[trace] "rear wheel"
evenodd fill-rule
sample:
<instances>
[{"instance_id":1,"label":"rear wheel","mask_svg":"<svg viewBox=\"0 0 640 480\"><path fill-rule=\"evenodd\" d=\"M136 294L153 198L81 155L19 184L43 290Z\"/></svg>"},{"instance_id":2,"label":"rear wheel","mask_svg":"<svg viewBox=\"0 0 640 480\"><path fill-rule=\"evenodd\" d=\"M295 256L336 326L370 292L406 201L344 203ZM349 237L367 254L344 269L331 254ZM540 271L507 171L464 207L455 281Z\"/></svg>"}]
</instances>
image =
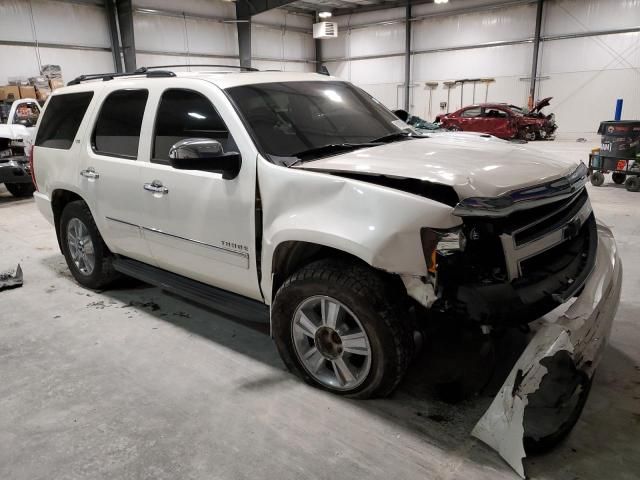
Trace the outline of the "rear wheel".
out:
<instances>
[{"instance_id":1,"label":"rear wheel","mask_svg":"<svg viewBox=\"0 0 640 480\"><path fill-rule=\"evenodd\" d=\"M615 173L612 173L612 178L613 182L620 185L624 183L626 179L626 174L617 172L613 172Z\"/></svg>"},{"instance_id":2,"label":"rear wheel","mask_svg":"<svg viewBox=\"0 0 640 480\"><path fill-rule=\"evenodd\" d=\"M94 289L99 289L108 285L118 278L119 274L112 268L113 256L103 241L88 207L83 201L75 201L67 204L62 213L60 220L60 241L67 265L77 282L86 287Z\"/></svg>"},{"instance_id":3,"label":"rear wheel","mask_svg":"<svg viewBox=\"0 0 640 480\"><path fill-rule=\"evenodd\" d=\"M403 377L413 353L413 337L408 316L399 306L391 303L387 298L398 297L389 293L389 288L377 272L364 266L337 260L322 260L306 266L290 277L278 291L272 306L272 326L277 347L284 362L290 370L311 385L336 393L356 398L384 397L392 392Z\"/></svg>"},{"instance_id":4,"label":"rear wheel","mask_svg":"<svg viewBox=\"0 0 640 480\"><path fill-rule=\"evenodd\" d=\"M590 177L590 180L593 186L601 186L604 182L605 178L603 174L600 172L593 172Z\"/></svg>"},{"instance_id":5,"label":"rear wheel","mask_svg":"<svg viewBox=\"0 0 640 480\"><path fill-rule=\"evenodd\" d=\"M32 183L5 183L7 190L15 197L21 198L24 197L28 197L32 196L35 189Z\"/></svg>"}]
</instances>

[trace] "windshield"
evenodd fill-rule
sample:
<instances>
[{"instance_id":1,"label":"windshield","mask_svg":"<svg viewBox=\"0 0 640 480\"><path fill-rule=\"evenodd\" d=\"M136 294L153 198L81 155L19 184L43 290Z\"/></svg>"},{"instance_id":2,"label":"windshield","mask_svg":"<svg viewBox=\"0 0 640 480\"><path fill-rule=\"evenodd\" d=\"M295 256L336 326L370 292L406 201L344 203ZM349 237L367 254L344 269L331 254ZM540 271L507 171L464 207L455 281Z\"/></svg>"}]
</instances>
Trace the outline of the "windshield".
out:
<instances>
[{"instance_id":1,"label":"windshield","mask_svg":"<svg viewBox=\"0 0 640 480\"><path fill-rule=\"evenodd\" d=\"M366 143L409 129L406 124L366 93L348 83L336 81L302 81L248 85L231 88L227 91L237 106L262 150L276 163L286 163L285 159L295 157L301 152L318 151L318 157L329 152L323 146Z\"/></svg>"},{"instance_id":2,"label":"windshield","mask_svg":"<svg viewBox=\"0 0 640 480\"><path fill-rule=\"evenodd\" d=\"M517 113L524 115L528 113L529 111L529 110L513 105L509 105L509 108Z\"/></svg>"}]
</instances>

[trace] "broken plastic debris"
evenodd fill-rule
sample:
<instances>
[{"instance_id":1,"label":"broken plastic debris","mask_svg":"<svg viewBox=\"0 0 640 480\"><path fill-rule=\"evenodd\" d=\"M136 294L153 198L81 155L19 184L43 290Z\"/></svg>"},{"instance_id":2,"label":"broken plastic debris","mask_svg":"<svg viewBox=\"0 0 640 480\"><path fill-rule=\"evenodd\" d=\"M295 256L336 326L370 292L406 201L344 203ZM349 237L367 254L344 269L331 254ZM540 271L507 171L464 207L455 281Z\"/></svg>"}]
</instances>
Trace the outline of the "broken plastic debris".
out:
<instances>
[{"instance_id":1,"label":"broken plastic debris","mask_svg":"<svg viewBox=\"0 0 640 480\"><path fill-rule=\"evenodd\" d=\"M0 273L0 291L15 288L21 287L23 284L23 274L19 263L14 273L6 272Z\"/></svg>"}]
</instances>

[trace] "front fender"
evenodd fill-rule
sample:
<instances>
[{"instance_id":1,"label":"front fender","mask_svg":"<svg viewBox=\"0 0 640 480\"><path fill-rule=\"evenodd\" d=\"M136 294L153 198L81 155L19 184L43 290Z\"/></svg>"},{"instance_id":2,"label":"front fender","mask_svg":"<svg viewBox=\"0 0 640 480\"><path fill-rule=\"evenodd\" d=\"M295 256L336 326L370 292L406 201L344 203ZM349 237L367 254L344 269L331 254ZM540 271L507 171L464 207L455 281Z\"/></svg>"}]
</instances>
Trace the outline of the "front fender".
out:
<instances>
[{"instance_id":1,"label":"front fender","mask_svg":"<svg viewBox=\"0 0 640 480\"><path fill-rule=\"evenodd\" d=\"M286 241L303 241L330 247L356 256L375 268L404 275L423 276L427 274L425 261L420 239L420 229L424 227L447 229L460 225L462 220L452 215L452 207L432 200L386 187L328 174L281 167L260 159L258 166L259 184L263 213L262 289L266 296L270 296L273 256L279 244Z\"/></svg>"}]
</instances>

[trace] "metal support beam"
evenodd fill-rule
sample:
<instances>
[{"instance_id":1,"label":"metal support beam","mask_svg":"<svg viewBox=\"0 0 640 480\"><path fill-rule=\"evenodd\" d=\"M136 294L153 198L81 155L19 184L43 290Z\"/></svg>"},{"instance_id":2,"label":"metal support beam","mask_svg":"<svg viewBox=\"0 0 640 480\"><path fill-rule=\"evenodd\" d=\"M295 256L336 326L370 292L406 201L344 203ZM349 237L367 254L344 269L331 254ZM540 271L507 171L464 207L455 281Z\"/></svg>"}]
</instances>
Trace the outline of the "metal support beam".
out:
<instances>
[{"instance_id":1,"label":"metal support beam","mask_svg":"<svg viewBox=\"0 0 640 480\"><path fill-rule=\"evenodd\" d=\"M411 0L406 0L405 21L405 74L404 93L405 91L404 100L404 110L408 112L410 107L411 64L411 14L412 10L411 5Z\"/></svg>"},{"instance_id":2,"label":"metal support beam","mask_svg":"<svg viewBox=\"0 0 640 480\"><path fill-rule=\"evenodd\" d=\"M252 55L251 40L251 24L250 20L245 21L237 24L238 45L239 49L240 66L250 68L251 66Z\"/></svg>"},{"instance_id":3,"label":"metal support beam","mask_svg":"<svg viewBox=\"0 0 640 480\"><path fill-rule=\"evenodd\" d=\"M529 107L533 108L535 100L536 80L538 73L538 65L539 49L541 38L542 15L543 13L544 0L538 0L537 5L535 32L533 47L533 52L529 99Z\"/></svg>"},{"instance_id":4,"label":"metal support beam","mask_svg":"<svg viewBox=\"0 0 640 480\"><path fill-rule=\"evenodd\" d=\"M252 55L251 42L251 16L291 3L296 0L236 0L236 11L238 42L240 62L240 66L247 67L251 67L251 59Z\"/></svg>"},{"instance_id":5,"label":"metal support beam","mask_svg":"<svg viewBox=\"0 0 640 480\"><path fill-rule=\"evenodd\" d=\"M321 39L314 39L316 69L316 73L323 73L322 56L322 43ZM317 23L321 20L319 16L319 12L315 12L315 23Z\"/></svg>"},{"instance_id":6,"label":"metal support beam","mask_svg":"<svg viewBox=\"0 0 640 480\"><path fill-rule=\"evenodd\" d=\"M133 17L133 8L131 0L115 0L117 11L118 21L120 32L120 36L124 60L125 71L133 72L136 68L136 53L134 36Z\"/></svg>"},{"instance_id":7,"label":"metal support beam","mask_svg":"<svg viewBox=\"0 0 640 480\"><path fill-rule=\"evenodd\" d=\"M117 16L114 0L105 0L106 14L108 18L108 22L112 53L115 71L119 73L123 71L120 46L120 39L118 31Z\"/></svg>"}]
</instances>

